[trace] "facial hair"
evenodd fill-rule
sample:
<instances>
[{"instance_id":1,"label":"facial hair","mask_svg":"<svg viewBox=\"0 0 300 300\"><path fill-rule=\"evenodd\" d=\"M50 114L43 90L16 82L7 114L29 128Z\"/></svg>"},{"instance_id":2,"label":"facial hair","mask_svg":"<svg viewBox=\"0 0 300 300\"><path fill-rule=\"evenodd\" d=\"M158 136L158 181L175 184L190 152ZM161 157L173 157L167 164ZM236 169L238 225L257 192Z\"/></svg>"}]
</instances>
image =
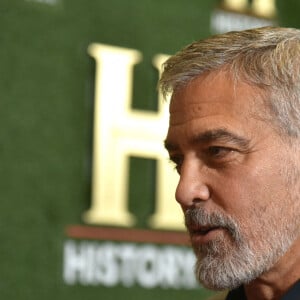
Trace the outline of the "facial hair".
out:
<instances>
[{"instance_id":1,"label":"facial hair","mask_svg":"<svg viewBox=\"0 0 300 300\"><path fill-rule=\"evenodd\" d=\"M201 284L207 288L215 290L232 289L249 282L258 277L272 266L278 259L289 247L294 239L288 233L288 229L281 233L272 231L266 238L262 238L262 230L256 233L252 231L252 236L261 237L255 241L242 233L241 227L237 221L222 212L216 212L208 213L202 208L195 208L189 209L185 212L185 224L191 235L193 234L191 228L199 226L219 227L223 229L225 233L218 238L216 238L204 244L192 244L197 260L195 268L195 273L198 280ZM269 230L275 229L275 224L260 224L263 226L268 226Z\"/></svg>"}]
</instances>

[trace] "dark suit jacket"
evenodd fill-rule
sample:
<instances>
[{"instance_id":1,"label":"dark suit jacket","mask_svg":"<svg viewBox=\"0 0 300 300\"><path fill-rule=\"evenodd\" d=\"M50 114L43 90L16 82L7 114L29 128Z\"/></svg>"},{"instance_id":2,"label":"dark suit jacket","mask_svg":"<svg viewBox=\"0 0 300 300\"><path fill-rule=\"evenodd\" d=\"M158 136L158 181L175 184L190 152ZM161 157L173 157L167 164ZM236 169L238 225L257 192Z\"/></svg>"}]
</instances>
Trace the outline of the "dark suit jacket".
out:
<instances>
[{"instance_id":1,"label":"dark suit jacket","mask_svg":"<svg viewBox=\"0 0 300 300\"><path fill-rule=\"evenodd\" d=\"M246 300L246 296L245 296L243 287L241 287L229 292L225 292L219 293L208 299L209 300ZM300 279L298 282L293 285L281 299L282 300L300 300Z\"/></svg>"}]
</instances>

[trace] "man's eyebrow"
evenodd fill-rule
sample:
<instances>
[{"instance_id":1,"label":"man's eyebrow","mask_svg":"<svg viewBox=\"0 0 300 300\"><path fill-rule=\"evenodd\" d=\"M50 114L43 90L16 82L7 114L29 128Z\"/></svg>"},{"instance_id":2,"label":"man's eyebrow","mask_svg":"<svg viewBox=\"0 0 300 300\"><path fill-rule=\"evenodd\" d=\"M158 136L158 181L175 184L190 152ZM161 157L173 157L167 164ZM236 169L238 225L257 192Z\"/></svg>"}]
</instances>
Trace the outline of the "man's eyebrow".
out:
<instances>
[{"instance_id":1,"label":"man's eyebrow","mask_svg":"<svg viewBox=\"0 0 300 300\"><path fill-rule=\"evenodd\" d=\"M229 131L226 129L220 128L222 129L218 129L208 130L204 132L194 136L189 142L191 144L207 144L212 142L229 143L236 145L246 150L249 147L250 141L249 139L242 137L234 133ZM170 152L179 150L179 145L170 141L166 139L164 143L165 148Z\"/></svg>"},{"instance_id":2,"label":"man's eyebrow","mask_svg":"<svg viewBox=\"0 0 300 300\"><path fill-rule=\"evenodd\" d=\"M239 146L243 148L247 148L249 145L250 141L246 138L240 136L236 134L225 129L216 129L212 130L209 130L199 134L192 138L191 143L193 144L204 143L202 144L219 141L217 142L231 143Z\"/></svg>"}]
</instances>

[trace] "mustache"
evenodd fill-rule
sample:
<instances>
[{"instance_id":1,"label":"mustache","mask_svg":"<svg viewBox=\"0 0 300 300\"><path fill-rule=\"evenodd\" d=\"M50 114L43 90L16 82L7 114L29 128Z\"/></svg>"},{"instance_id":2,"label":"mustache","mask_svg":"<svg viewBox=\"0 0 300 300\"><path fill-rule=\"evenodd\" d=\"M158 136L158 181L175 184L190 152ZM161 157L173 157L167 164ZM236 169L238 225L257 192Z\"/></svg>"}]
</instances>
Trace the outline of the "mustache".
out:
<instances>
[{"instance_id":1,"label":"mustache","mask_svg":"<svg viewBox=\"0 0 300 300\"><path fill-rule=\"evenodd\" d=\"M220 212L214 212L208 213L204 208L200 207L201 208L190 208L186 210L184 214L185 220L185 225L189 231L189 229L195 227L220 227L226 229L230 234L235 241L241 241L241 235L239 226L237 222L231 217Z\"/></svg>"}]
</instances>

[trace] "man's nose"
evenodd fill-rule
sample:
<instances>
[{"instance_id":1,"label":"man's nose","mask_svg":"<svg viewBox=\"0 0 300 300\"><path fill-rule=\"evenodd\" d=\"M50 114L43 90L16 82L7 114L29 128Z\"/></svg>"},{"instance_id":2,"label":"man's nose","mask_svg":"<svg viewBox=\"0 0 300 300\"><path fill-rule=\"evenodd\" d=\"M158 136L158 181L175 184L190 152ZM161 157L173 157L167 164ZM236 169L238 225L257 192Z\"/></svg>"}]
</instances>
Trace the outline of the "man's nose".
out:
<instances>
[{"instance_id":1,"label":"man's nose","mask_svg":"<svg viewBox=\"0 0 300 300\"><path fill-rule=\"evenodd\" d=\"M181 206L183 210L195 205L200 202L208 200L210 197L210 191L207 180L207 176L205 171L205 167L201 166L197 163L190 161L192 162L184 162L181 168L180 173L180 178L177 187L175 196L177 201Z\"/></svg>"}]
</instances>

